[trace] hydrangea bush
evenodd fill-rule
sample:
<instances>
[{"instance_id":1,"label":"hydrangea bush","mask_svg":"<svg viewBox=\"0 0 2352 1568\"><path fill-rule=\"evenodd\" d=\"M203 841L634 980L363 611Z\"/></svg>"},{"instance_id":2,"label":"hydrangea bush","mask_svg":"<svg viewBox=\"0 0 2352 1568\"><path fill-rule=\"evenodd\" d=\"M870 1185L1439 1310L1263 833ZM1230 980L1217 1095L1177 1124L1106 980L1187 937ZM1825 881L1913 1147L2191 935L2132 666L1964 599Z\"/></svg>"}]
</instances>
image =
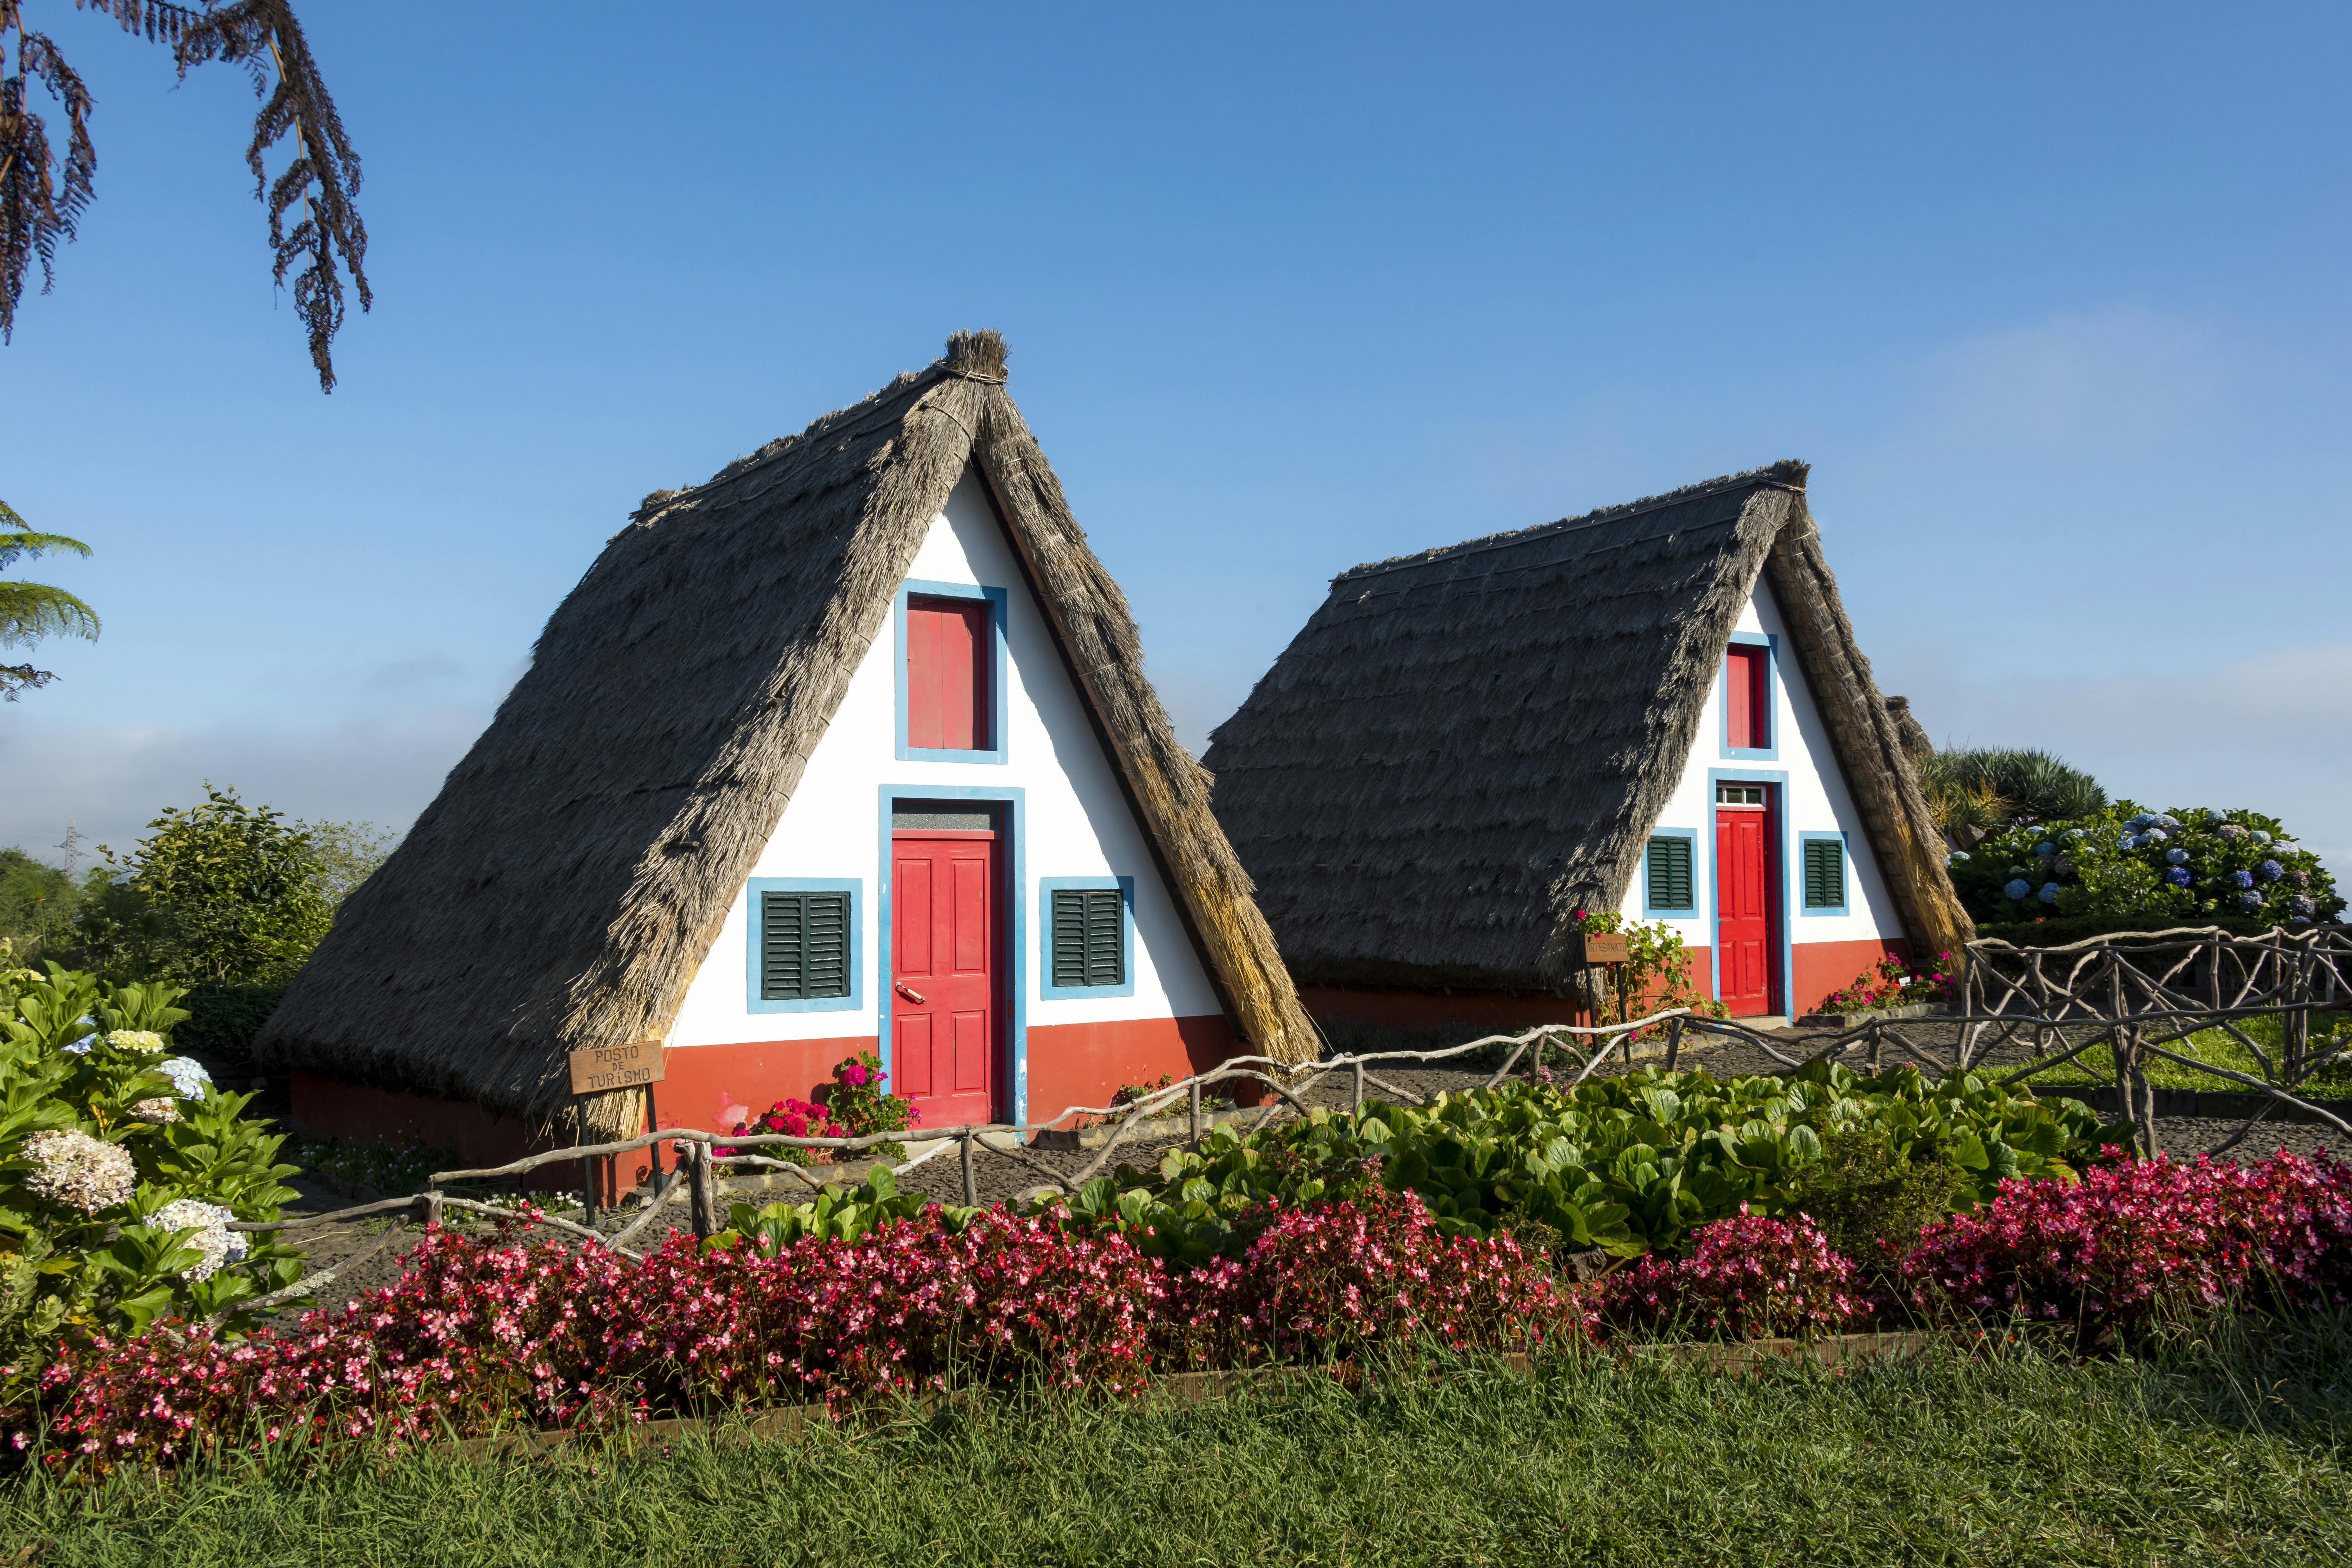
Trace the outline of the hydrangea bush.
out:
<instances>
[{"instance_id":1,"label":"hydrangea bush","mask_svg":"<svg viewBox=\"0 0 2352 1568\"><path fill-rule=\"evenodd\" d=\"M1950 859L1952 879L1972 918L1988 922L2022 921L2054 916L2098 916L2169 924L2227 916L2291 926L2336 919L2346 904L2316 854L2295 846L2276 819L2251 812L2186 808L2154 813L2126 801L2088 817L2011 828Z\"/></svg>"},{"instance_id":2,"label":"hydrangea bush","mask_svg":"<svg viewBox=\"0 0 2352 1568\"><path fill-rule=\"evenodd\" d=\"M195 1060L168 1055L170 1029L189 1016L173 1005L183 993L165 985L106 985L91 975L50 965L46 975L16 968L0 972L0 1400L22 1387L64 1339L79 1335L135 1333L162 1315L236 1317L236 1304L293 1281L299 1255L271 1241L257 1246L226 1226L233 1220L270 1221L293 1192L278 1184L294 1168L273 1163L281 1140L241 1115L249 1097L220 1093Z\"/></svg>"}]
</instances>

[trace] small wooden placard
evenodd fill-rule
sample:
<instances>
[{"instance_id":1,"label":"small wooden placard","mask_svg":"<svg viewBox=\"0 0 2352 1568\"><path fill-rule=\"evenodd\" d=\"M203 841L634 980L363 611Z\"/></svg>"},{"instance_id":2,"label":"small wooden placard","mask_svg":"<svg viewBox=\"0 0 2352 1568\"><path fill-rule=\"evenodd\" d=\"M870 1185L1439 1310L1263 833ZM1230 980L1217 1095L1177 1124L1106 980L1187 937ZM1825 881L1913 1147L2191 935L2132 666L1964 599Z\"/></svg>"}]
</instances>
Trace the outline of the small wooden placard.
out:
<instances>
[{"instance_id":1,"label":"small wooden placard","mask_svg":"<svg viewBox=\"0 0 2352 1568\"><path fill-rule=\"evenodd\" d=\"M1625 963L1630 961L1628 940L1623 934L1590 932L1582 936L1583 963L1587 964Z\"/></svg>"},{"instance_id":2,"label":"small wooden placard","mask_svg":"<svg viewBox=\"0 0 2352 1568\"><path fill-rule=\"evenodd\" d=\"M613 1047L583 1048L567 1053L571 1091L574 1096L601 1093L615 1089L663 1082L666 1071L665 1048L659 1040L645 1040Z\"/></svg>"}]
</instances>

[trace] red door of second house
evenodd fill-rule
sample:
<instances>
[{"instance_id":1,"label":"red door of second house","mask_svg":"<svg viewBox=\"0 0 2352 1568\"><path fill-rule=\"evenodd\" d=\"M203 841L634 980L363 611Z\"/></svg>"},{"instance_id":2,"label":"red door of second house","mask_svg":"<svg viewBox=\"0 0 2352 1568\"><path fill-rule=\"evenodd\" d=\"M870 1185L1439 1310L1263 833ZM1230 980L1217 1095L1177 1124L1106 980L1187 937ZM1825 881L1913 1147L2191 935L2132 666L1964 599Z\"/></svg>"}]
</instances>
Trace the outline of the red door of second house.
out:
<instances>
[{"instance_id":1,"label":"red door of second house","mask_svg":"<svg viewBox=\"0 0 2352 1568\"><path fill-rule=\"evenodd\" d=\"M1772 785L1726 784L1717 785L1716 874L1717 878L1718 998L1733 1016L1770 1014L1778 966L1777 885L1772 852Z\"/></svg>"},{"instance_id":2,"label":"red door of second house","mask_svg":"<svg viewBox=\"0 0 2352 1568\"><path fill-rule=\"evenodd\" d=\"M891 901L891 1088L919 1110L923 1128L991 1121L996 1106L1002 1037L999 847L995 833L985 831L894 833Z\"/></svg>"}]
</instances>

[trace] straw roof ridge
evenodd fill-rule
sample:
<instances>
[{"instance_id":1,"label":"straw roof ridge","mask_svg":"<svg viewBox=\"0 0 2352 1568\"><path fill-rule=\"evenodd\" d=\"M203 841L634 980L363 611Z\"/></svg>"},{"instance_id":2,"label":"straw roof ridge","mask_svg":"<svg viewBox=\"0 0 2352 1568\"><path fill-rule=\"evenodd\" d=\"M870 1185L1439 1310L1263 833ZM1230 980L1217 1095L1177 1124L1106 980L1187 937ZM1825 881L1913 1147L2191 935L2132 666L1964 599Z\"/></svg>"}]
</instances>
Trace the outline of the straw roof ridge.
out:
<instances>
[{"instance_id":1,"label":"straw roof ridge","mask_svg":"<svg viewBox=\"0 0 2352 1568\"><path fill-rule=\"evenodd\" d=\"M1002 337L958 333L943 359L727 466L703 485L650 495L548 620L528 669L386 865L356 891L255 1043L261 1061L474 1102L546 1124L568 1104L566 1051L664 1035L859 665L885 626L895 592L952 488L970 470L982 475L1182 909L1238 1033L1269 1056L1311 1057L1312 1035L1239 866L1210 812L1205 777L1181 747L1147 679L1132 614L1090 548L1004 386ZM590 1131L623 1131L638 1111L634 1090L591 1105Z\"/></svg>"},{"instance_id":2,"label":"straw roof ridge","mask_svg":"<svg viewBox=\"0 0 2352 1568\"><path fill-rule=\"evenodd\" d=\"M1203 762L1214 775L1216 808L1298 982L1316 984L1555 991L1567 987L1576 908L1617 909L1690 751L1730 632L1768 568L1804 676L1829 720L1848 773L1871 772L1877 787L1856 786L1881 861L1917 868L1908 770L1885 708L1870 688L1876 729L1846 698L1870 681L1820 553L1805 498L1806 465L1785 461L1553 523L1372 563L1334 578L1328 597L1235 713L1215 731ZM1953 919L1911 910L1922 932L1948 933ZM1937 857L1930 868L1942 895L1950 893Z\"/></svg>"}]
</instances>

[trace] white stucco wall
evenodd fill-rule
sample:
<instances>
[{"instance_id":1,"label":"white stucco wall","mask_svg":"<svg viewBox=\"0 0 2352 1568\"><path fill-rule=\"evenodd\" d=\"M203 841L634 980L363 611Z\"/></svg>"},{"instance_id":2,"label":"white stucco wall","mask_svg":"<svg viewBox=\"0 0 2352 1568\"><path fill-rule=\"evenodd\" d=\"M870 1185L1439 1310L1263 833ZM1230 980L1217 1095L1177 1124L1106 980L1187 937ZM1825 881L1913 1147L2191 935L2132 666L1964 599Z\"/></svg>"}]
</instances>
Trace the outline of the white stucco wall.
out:
<instances>
[{"instance_id":1,"label":"white stucco wall","mask_svg":"<svg viewBox=\"0 0 2352 1568\"><path fill-rule=\"evenodd\" d=\"M856 879L861 927L853 958L861 970L862 1009L753 1013L747 1005L748 897L739 886L723 930L691 983L667 1040L671 1047L875 1036L887 984L877 973L881 857L880 786L917 791L959 786L1023 790L1022 934L1012 958L1029 1026L1220 1014L1220 1005L1060 657L990 504L969 474L934 521L908 578L919 582L975 584L1008 590L1004 763L898 761L895 627L887 616L751 877ZM1038 962L1041 878L1128 875L1135 879L1131 996L1046 1000Z\"/></svg>"},{"instance_id":2,"label":"white stucco wall","mask_svg":"<svg viewBox=\"0 0 2352 1568\"><path fill-rule=\"evenodd\" d=\"M1696 917L1671 921L1691 948L1714 947L1714 787L1709 773L1780 783L1783 826L1778 840L1789 940L1798 944L1901 937L1901 928L1817 708L1802 678L1769 586L1760 578L1736 629L1775 637L1772 664L1774 760L1733 758L1724 746L1724 674L1719 665L1696 741L1656 830L1690 829L1696 834L1693 875L1699 909ZM1810 914L1803 910L1801 886L1802 833L1842 831L1847 856L1847 914ZM1644 919L1645 868L1637 871L1622 907L1627 918Z\"/></svg>"}]
</instances>

